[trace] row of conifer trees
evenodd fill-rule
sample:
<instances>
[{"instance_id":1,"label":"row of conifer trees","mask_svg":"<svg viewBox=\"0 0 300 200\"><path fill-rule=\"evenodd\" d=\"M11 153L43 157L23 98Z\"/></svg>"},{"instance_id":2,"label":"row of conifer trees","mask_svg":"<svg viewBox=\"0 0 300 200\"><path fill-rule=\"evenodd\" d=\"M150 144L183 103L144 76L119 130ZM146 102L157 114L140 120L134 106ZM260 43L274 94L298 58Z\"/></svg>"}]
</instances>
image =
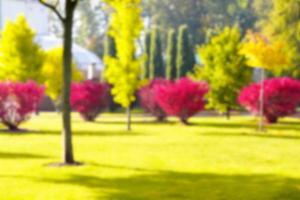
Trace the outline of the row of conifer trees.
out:
<instances>
[{"instance_id":1,"label":"row of conifer trees","mask_svg":"<svg viewBox=\"0 0 300 200\"><path fill-rule=\"evenodd\" d=\"M167 79L171 80L186 76L188 72L192 70L196 62L195 59L194 46L191 42L189 33L187 25L181 25L178 30L170 29L165 35L157 28L153 28L145 32L143 44L143 50L144 58L142 66L141 75L141 79L153 79L157 77L163 77ZM107 36L105 41L104 50L104 55L109 55L114 57L116 54L115 42L111 37Z\"/></svg>"}]
</instances>

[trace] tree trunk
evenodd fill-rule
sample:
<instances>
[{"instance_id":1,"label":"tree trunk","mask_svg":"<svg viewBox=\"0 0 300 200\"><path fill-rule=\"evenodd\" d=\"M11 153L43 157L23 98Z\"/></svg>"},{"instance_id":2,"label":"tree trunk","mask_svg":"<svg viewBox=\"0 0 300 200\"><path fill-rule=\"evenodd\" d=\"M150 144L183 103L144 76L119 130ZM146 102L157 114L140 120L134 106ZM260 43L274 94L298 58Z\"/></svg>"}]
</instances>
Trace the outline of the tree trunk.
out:
<instances>
[{"instance_id":1,"label":"tree trunk","mask_svg":"<svg viewBox=\"0 0 300 200\"><path fill-rule=\"evenodd\" d=\"M278 122L278 117L274 116L266 116L266 122L269 124L274 124Z\"/></svg>"},{"instance_id":2,"label":"tree trunk","mask_svg":"<svg viewBox=\"0 0 300 200\"><path fill-rule=\"evenodd\" d=\"M131 108L129 105L127 108L127 131L131 131Z\"/></svg>"},{"instance_id":3,"label":"tree trunk","mask_svg":"<svg viewBox=\"0 0 300 200\"><path fill-rule=\"evenodd\" d=\"M63 150L64 148L63 155L63 162L66 164L73 164L74 162L73 150L72 141L71 118L70 95L71 80L72 68L71 69L72 61L72 35L73 19L75 6L73 4L71 0L66 0L65 9L66 15L65 20L63 24L64 28L63 49L63 81L62 104L62 113L63 127L62 132Z\"/></svg>"},{"instance_id":4,"label":"tree trunk","mask_svg":"<svg viewBox=\"0 0 300 200\"><path fill-rule=\"evenodd\" d=\"M260 117L258 130L261 132L265 131L264 130L264 83L265 75L265 71L262 67L261 72L261 82L260 97L259 104L260 108L259 109L259 113Z\"/></svg>"},{"instance_id":5,"label":"tree trunk","mask_svg":"<svg viewBox=\"0 0 300 200\"><path fill-rule=\"evenodd\" d=\"M7 126L10 132L17 132L19 129L17 126L9 123L4 123L5 126Z\"/></svg>"},{"instance_id":6,"label":"tree trunk","mask_svg":"<svg viewBox=\"0 0 300 200\"><path fill-rule=\"evenodd\" d=\"M180 122L184 125L189 125L187 118L180 118Z\"/></svg>"},{"instance_id":7,"label":"tree trunk","mask_svg":"<svg viewBox=\"0 0 300 200\"><path fill-rule=\"evenodd\" d=\"M230 120L231 116L231 108L229 105L226 109L226 116L227 120Z\"/></svg>"}]
</instances>

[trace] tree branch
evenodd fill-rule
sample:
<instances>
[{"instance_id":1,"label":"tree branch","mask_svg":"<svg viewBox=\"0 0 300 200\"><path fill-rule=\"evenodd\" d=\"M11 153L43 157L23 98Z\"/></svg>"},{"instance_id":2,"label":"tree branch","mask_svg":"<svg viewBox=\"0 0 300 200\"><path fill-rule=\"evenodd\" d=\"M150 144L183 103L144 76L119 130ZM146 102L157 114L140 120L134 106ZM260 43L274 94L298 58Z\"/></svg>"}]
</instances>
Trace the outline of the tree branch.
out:
<instances>
[{"instance_id":1,"label":"tree branch","mask_svg":"<svg viewBox=\"0 0 300 200\"><path fill-rule=\"evenodd\" d=\"M55 5L45 2L45 0L38 0L41 4L53 11L61 21L63 24L65 21L65 19L58 10L57 8L58 4L57 2L56 5Z\"/></svg>"}]
</instances>

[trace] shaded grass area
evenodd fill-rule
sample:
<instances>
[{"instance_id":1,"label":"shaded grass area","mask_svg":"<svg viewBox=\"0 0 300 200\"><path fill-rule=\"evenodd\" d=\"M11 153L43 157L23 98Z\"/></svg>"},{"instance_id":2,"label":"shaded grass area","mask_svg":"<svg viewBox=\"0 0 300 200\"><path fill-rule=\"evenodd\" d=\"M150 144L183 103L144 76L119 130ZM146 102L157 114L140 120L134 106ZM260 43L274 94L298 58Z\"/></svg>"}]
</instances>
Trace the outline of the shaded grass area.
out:
<instances>
[{"instance_id":1,"label":"shaded grass area","mask_svg":"<svg viewBox=\"0 0 300 200\"><path fill-rule=\"evenodd\" d=\"M95 124L84 122L74 113L73 119L75 158L86 165L78 167L67 167L63 168L49 167L49 163L59 161L61 152L60 142L60 115L53 113L42 113L21 127L28 130L26 133L14 133L0 132L0 199L38 199L75 200L79 199L120 200L186 200L197 200L201 199L214 200L228 200L239 199L252 200L285 199L300 200L300 119L283 119L279 124L268 126L268 133L257 133L256 119L249 117L234 117L230 122L220 117L198 117L191 120L192 125L187 127L182 125L172 118L165 123L157 123L151 118L138 114L133 119L133 132L126 132L126 116L119 114L106 114L100 117Z\"/></svg>"}]
</instances>

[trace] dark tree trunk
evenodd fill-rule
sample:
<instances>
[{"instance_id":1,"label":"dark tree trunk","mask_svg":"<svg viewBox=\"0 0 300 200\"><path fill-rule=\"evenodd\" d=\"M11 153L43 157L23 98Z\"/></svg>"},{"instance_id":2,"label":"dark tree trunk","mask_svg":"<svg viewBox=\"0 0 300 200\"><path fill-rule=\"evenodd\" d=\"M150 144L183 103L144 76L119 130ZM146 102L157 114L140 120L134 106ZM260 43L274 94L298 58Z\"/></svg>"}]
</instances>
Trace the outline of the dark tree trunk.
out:
<instances>
[{"instance_id":1,"label":"dark tree trunk","mask_svg":"<svg viewBox=\"0 0 300 200\"><path fill-rule=\"evenodd\" d=\"M65 11L66 15L63 24L64 28L63 45L63 81L62 104L62 115L63 125L62 134L63 150L64 148L63 155L63 162L67 164L71 164L75 163L73 153L72 139L71 118L70 95L71 80L72 68L71 69L72 61L72 32L74 12L76 4L70 0L66 0L65 7Z\"/></svg>"},{"instance_id":2,"label":"dark tree trunk","mask_svg":"<svg viewBox=\"0 0 300 200\"><path fill-rule=\"evenodd\" d=\"M163 115L159 115L161 116L157 116L156 120L158 121L156 122L161 122L165 121L166 117Z\"/></svg>"},{"instance_id":3,"label":"dark tree trunk","mask_svg":"<svg viewBox=\"0 0 300 200\"><path fill-rule=\"evenodd\" d=\"M230 120L231 116L231 108L229 105L226 110L226 116L227 120Z\"/></svg>"},{"instance_id":4,"label":"dark tree trunk","mask_svg":"<svg viewBox=\"0 0 300 200\"><path fill-rule=\"evenodd\" d=\"M189 125L189 123L187 119L185 118L180 118L180 122L184 125Z\"/></svg>"},{"instance_id":5,"label":"dark tree trunk","mask_svg":"<svg viewBox=\"0 0 300 200\"><path fill-rule=\"evenodd\" d=\"M278 122L278 117L274 116L266 116L266 122L269 124L274 124Z\"/></svg>"},{"instance_id":6,"label":"dark tree trunk","mask_svg":"<svg viewBox=\"0 0 300 200\"><path fill-rule=\"evenodd\" d=\"M59 4L59 0L57 4L52 4L46 1L42 0L38 0L41 4L50 9L59 18L62 23L64 31L63 40L63 75L62 98L62 117L63 125L62 130L63 160L63 164L71 165L76 163L74 160L72 142L71 118L70 95L71 80L72 68L71 69L72 61L72 33L74 13L76 7L79 0L65 0L65 17L60 13L57 7Z\"/></svg>"},{"instance_id":7,"label":"dark tree trunk","mask_svg":"<svg viewBox=\"0 0 300 200\"><path fill-rule=\"evenodd\" d=\"M8 123L4 123L5 126L7 126L10 132L15 132L19 131L19 128L15 125Z\"/></svg>"},{"instance_id":8,"label":"dark tree trunk","mask_svg":"<svg viewBox=\"0 0 300 200\"><path fill-rule=\"evenodd\" d=\"M127 131L131 131L131 106L128 106L127 111Z\"/></svg>"}]
</instances>

